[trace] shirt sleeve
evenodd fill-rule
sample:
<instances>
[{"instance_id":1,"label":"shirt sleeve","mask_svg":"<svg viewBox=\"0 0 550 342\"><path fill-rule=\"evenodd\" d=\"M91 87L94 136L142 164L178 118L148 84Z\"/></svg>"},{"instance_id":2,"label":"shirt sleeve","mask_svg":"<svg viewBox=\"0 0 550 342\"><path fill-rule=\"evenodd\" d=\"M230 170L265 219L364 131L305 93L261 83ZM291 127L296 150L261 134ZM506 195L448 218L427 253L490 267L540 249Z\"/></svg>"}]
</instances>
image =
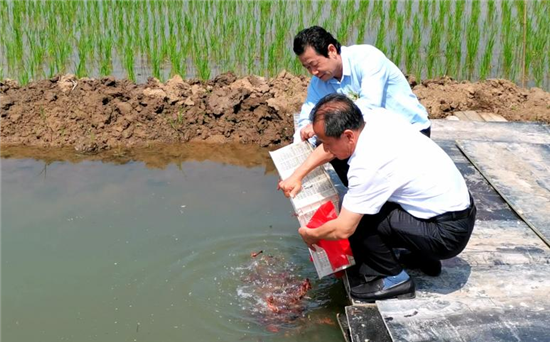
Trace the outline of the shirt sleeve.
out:
<instances>
[{"instance_id":1,"label":"shirt sleeve","mask_svg":"<svg viewBox=\"0 0 550 342\"><path fill-rule=\"evenodd\" d=\"M316 104L320 99L319 93L317 92L315 84L316 83L314 79L312 79L308 87L306 100L305 101L301 108L301 111L299 115L298 122L298 127L294 135L294 143L300 142L301 140L300 134L300 130L311 122L310 118L310 114L312 110Z\"/></svg>"},{"instance_id":2,"label":"shirt sleeve","mask_svg":"<svg viewBox=\"0 0 550 342\"><path fill-rule=\"evenodd\" d=\"M373 56L375 60L364 61L359 65L356 66L356 71L360 79L360 87L359 98L356 102L357 106L364 112L368 109L385 107L385 93L389 74L383 58L385 56L379 56L380 51Z\"/></svg>"},{"instance_id":3,"label":"shirt sleeve","mask_svg":"<svg viewBox=\"0 0 550 342\"><path fill-rule=\"evenodd\" d=\"M359 169L351 174L348 173L348 180L349 184L347 193L344 197L342 206L353 213L372 215L379 213L380 209L388 200L395 190L391 187L391 183L385 177L381 176L377 173L372 173L371 170L363 169Z\"/></svg>"}]
</instances>

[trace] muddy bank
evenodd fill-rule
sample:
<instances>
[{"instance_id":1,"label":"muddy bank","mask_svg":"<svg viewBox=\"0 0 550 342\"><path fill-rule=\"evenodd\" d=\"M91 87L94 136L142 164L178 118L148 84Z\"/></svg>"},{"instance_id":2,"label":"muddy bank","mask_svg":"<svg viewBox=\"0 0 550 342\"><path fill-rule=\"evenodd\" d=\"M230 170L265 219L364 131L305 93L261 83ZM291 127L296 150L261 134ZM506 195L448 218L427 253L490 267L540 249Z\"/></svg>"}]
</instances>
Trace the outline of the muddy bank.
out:
<instances>
[{"instance_id":1,"label":"muddy bank","mask_svg":"<svg viewBox=\"0 0 550 342\"><path fill-rule=\"evenodd\" d=\"M146 84L135 84L127 80L117 80L111 77L99 79L77 79L72 75L65 75L32 83L23 87L10 80L0 82L1 144L49 147L70 147L85 153L125 147L144 147L160 143L198 142L254 144L264 147L290 142L293 132L293 113L298 111L305 97L309 78L283 72L273 79L251 76L239 79L231 73L223 74L210 81L184 80L177 76L163 83L151 78ZM550 93L537 88L524 89L507 80L489 80L475 83L455 81L449 78L439 78L418 83L413 79L409 79L412 89L428 110L431 118L443 118L457 111L472 110L499 114L511 121L539 121L550 123Z\"/></svg>"}]
</instances>

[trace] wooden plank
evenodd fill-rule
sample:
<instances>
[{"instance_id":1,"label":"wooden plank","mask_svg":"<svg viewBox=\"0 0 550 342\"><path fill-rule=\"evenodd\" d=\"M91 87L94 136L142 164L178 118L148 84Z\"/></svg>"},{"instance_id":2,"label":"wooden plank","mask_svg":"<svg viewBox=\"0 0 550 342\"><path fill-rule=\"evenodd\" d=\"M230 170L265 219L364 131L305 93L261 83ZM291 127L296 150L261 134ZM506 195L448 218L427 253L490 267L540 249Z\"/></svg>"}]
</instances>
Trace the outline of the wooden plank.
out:
<instances>
[{"instance_id":1,"label":"wooden plank","mask_svg":"<svg viewBox=\"0 0 550 342\"><path fill-rule=\"evenodd\" d=\"M457 142L459 147L476 167L499 193L536 233L550 246L550 196L550 144L535 144L500 142L464 141Z\"/></svg>"},{"instance_id":2,"label":"wooden plank","mask_svg":"<svg viewBox=\"0 0 550 342\"><path fill-rule=\"evenodd\" d=\"M546 297L550 290L550 268L548 264L542 265L531 265L474 266L470 265L461 258L455 260L455 267L444 266L441 276L435 277L426 276L417 271L409 273L416 283L417 291L417 299L405 300L400 301L406 302L429 298L443 298L450 300L465 298L504 298L515 299L518 303L523 301L532 299L550 305L550 300Z\"/></svg>"},{"instance_id":3,"label":"wooden plank","mask_svg":"<svg viewBox=\"0 0 550 342\"><path fill-rule=\"evenodd\" d=\"M509 206L487 181L483 176L470 162L456 145L455 140L438 140L434 141L450 156L465 179L468 186L472 193L478 210L476 216L477 220L500 220L517 221L520 217L514 213Z\"/></svg>"},{"instance_id":4,"label":"wooden plank","mask_svg":"<svg viewBox=\"0 0 550 342\"><path fill-rule=\"evenodd\" d=\"M483 121L488 121L505 122L507 121L505 118L500 115L494 114L496 113L486 112L479 112L478 114L485 120Z\"/></svg>"},{"instance_id":5,"label":"wooden plank","mask_svg":"<svg viewBox=\"0 0 550 342\"><path fill-rule=\"evenodd\" d=\"M492 119L491 113L483 112L479 112L478 114L480 115L484 122L485 121L495 121L493 120Z\"/></svg>"},{"instance_id":6,"label":"wooden plank","mask_svg":"<svg viewBox=\"0 0 550 342\"><path fill-rule=\"evenodd\" d=\"M550 319L548 302L540 303L537 298L526 298L524 302L510 301L505 299L497 300L490 298L466 298L449 300L443 298L435 300L431 299L409 301L385 301L378 304L394 342L435 341L478 341L482 342L505 341L547 341L550 334L548 323Z\"/></svg>"},{"instance_id":7,"label":"wooden plank","mask_svg":"<svg viewBox=\"0 0 550 342\"><path fill-rule=\"evenodd\" d=\"M337 321L338 323L344 338L345 342L351 342L351 338L350 331L346 315L338 313L337 316Z\"/></svg>"},{"instance_id":8,"label":"wooden plank","mask_svg":"<svg viewBox=\"0 0 550 342\"><path fill-rule=\"evenodd\" d=\"M523 221L477 221L471 238L465 250L457 257L468 263L471 267L480 266L523 265L539 265L550 264L550 254L547 247L544 242L535 235ZM443 267L452 266L453 259L443 261Z\"/></svg>"},{"instance_id":9,"label":"wooden plank","mask_svg":"<svg viewBox=\"0 0 550 342\"><path fill-rule=\"evenodd\" d=\"M435 140L455 140L459 139L468 140L492 141L509 142L542 143L550 144L550 126L542 123L526 122L489 122L467 121L456 121L441 119L432 119L432 129L431 138Z\"/></svg>"},{"instance_id":10,"label":"wooden plank","mask_svg":"<svg viewBox=\"0 0 550 342\"><path fill-rule=\"evenodd\" d=\"M464 115L471 121L486 121L475 111L463 111Z\"/></svg>"},{"instance_id":11,"label":"wooden plank","mask_svg":"<svg viewBox=\"0 0 550 342\"><path fill-rule=\"evenodd\" d=\"M507 122L507 120L503 117L500 115L492 113L489 113L491 117L492 121L501 122Z\"/></svg>"},{"instance_id":12,"label":"wooden plank","mask_svg":"<svg viewBox=\"0 0 550 342\"><path fill-rule=\"evenodd\" d=\"M391 342L392 340L388 332L383 319L375 305L370 306L346 306L345 310L348 321L348 325L350 329L351 341L354 342Z\"/></svg>"},{"instance_id":13,"label":"wooden plank","mask_svg":"<svg viewBox=\"0 0 550 342\"><path fill-rule=\"evenodd\" d=\"M464 113L466 112L458 111L456 112L454 112L453 115L461 121L470 121L469 117Z\"/></svg>"}]
</instances>

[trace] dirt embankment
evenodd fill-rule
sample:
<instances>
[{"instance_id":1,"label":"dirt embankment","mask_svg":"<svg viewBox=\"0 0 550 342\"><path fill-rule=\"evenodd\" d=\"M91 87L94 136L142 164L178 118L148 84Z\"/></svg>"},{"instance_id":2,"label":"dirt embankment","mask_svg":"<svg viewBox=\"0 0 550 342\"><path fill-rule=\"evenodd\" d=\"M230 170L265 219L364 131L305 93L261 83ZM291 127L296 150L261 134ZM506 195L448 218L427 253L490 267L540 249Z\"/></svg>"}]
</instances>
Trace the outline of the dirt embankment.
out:
<instances>
[{"instance_id":1,"label":"dirt embankment","mask_svg":"<svg viewBox=\"0 0 550 342\"><path fill-rule=\"evenodd\" d=\"M0 82L0 97L1 137L3 145L54 146L70 146L81 152L94 152L120 147L147 146L152 144L197 141L217 143L241 143L268 146L290 142L293 132L293 113L298 111L305 97L309 78L293 76L285 71L273 79L251 76L239 79L232 73L223 74L210 81L184 80L177 76L163 83L151 78L147 84L138 85L126 80L116 80L110 77L100 79L76 78L70 74L32 83L23 87L10 80ZM491 80L475 83L454 81L449 78L440 78L419 83L409 80L414 92L429 112L431 118L443 118L456 111L471 110L496 113L511 121L539 121L550 123L550 93L537 88L524 89L507 80Z\"/></svg>"},{"instance_id":2,"label":"dirt embankment","mask_svg":"<svg viewBox=\"0 0 550 342\"><path fill-rule=\"evenodd\" d=\"M550 123L550 93L538 88L532 88L528 89L519 87L513 82L502 79L492 79L480 82L471 83L466 81L460 82L455 81L448 77L444 77L425 81L416 86L414 81L408 80L413 86L413 91L428 111L430 118L444 118L457 111L474 110L480 112L499 114L509 121L537 121Z\"/></svg>"}]
</instances>

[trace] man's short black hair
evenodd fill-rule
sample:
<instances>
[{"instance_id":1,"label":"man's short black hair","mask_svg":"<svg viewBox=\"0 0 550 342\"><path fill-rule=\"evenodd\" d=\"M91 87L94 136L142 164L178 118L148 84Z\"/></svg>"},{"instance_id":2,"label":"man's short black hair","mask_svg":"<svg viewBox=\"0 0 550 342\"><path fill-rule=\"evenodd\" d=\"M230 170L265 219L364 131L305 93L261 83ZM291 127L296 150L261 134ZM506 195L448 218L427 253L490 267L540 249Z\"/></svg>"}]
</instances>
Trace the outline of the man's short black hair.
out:
<instances>
[{"instance_id":1,"label":"man's short black hair","mask_svg":"<svg viewBox=\"0 0 550 342\"><path fill-rule=\"evenodd\" d=\"M343 94L334 93L325 96L317 103L311 112L310 119L313 124L324 119L324 125L325 135L328 137L333 137L337 138L341 136L345 130L356 130L362 128L365 123L361 111L353 101Z\"/></svg>"},{"instance_id":2,"label":"man's short black hair","mask_svg":"<svg viewBox=\"0 0 550 342\"><path fill-rule=\"evenodd\" d=\"M328 58L328 48L330 44L334 45L339 55L341 51L341 44L328 32L324 28L317 26L312 26L301 31L295 36L294 41L293 49L295 54L298 56L302 55L305 50L310 45L316 52L318 54Z\"/></svg>"}]
</instances>

